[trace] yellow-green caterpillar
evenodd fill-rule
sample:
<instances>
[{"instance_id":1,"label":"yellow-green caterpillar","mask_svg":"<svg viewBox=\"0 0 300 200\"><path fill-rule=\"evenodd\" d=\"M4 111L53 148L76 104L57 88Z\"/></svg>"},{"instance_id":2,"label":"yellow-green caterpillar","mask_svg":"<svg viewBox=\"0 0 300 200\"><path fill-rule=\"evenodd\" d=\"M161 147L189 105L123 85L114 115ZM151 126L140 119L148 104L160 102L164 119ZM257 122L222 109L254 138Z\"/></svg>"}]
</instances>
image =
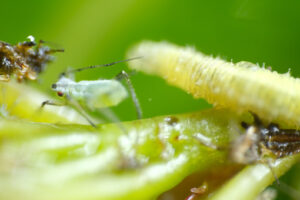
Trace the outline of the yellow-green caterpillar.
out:
<instances>
[{"instance_id":1,"label":"yellow-green caterpillar","mask_svg":"<svg viewBox=\"0 0 300 200\"><path fill-rule=\"evenodd\" d=\"M230 108L238 112L249 111L257 114L260 118L270 122L279 122L297 126L300 126L300 79L291 77L289 74L280 74L274 71L269 70L248 62L240 62L235 64L197 52L192 48L188 47L181 47L165 42L150 42L146 41L139 44L132 48L128 53L128 57L143 56L143 59L129 63L131 68L150 74L154 74L164 78L169 83L179 87L191 94L196 98L204 98L210 103L218 107L225 107Z\"/></svg>"}]
</instances>

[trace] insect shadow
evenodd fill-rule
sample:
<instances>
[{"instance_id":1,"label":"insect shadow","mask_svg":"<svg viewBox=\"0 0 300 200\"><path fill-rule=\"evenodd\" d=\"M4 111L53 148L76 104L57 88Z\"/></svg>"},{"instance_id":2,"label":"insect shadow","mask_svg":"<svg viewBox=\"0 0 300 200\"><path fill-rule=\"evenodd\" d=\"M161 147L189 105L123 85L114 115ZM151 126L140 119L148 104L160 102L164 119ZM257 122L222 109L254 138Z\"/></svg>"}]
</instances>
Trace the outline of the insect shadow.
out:
<instances>
[{"instance_id":1,"label":"insect shadow","mask_svg":"<svg viewBox=\"0 0 300 200\"><path fill-rule=\"evenodd\" d=\"M124 70L117 74L113 79L87 80L76 82L71 78L68 75L85 70L103 67L108 67L114 65L118 63L126 62L142 58L140 57L136 57L106 64L90 66L71 70L61 73L59 79L56 83L52 84L52 89L57 92L58 97L64 97L65 101L61 102L54 102L49 100L42 102L41 108L47 105L59 106L68 105L73 106L93 127L97 127L89 115L86 113L85 108L91 111L98 110L107 118L114 122L119 122L120 120L118 118L108 107L117 105L126 98L128 97L128 93L125 87L119 82L123 79L125 79L129 89L129 92L135 106L138 119L142 118L142 110L133 86L129 76Z\"/></svg>"}]
</instances>

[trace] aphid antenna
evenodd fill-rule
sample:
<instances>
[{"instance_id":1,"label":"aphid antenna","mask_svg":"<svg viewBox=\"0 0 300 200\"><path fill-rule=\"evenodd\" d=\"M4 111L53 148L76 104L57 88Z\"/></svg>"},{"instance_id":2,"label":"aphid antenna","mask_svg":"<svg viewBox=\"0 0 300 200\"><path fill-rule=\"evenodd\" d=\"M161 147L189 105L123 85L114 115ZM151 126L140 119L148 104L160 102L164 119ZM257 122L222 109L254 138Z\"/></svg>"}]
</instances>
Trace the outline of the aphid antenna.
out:
<instances>
[{"instance_id":1,"label":"aphid antenna","mask_svg":"<svg viewBox=\"0 0 300 200\"><path fill-rule=\"evenodd\" d=\"M258 115L250 111L248 112L253 116L254 122L253 122L257 127L258 125L258 127L263 125L263 123L259 117L258 116Z\"/></svg>"},{"instance_id":2,"label":"aphid antenna","mask_svg":"<svg viewBox=\"0 0 300 200\"><path fill-rule=\"evenodd\" d=\"M43 40L39 40L38 46L39 48L41 44L49 44L49 45L58 47L59 45L56 43ZM66 51L62 48L59 48L55 49L51 49L50 48L49 53L61 52L65 52Z\"/></svg>"},{"instance_id":3,"label":"aphid antenna","mask_svg":"<svg viewBox=\"0 0 300 200\"><path fill-rule=\"evenodd\" d=\"M65 52L66 51L62 48L63 49L51 49L50 48L49 53L61 52Z\"/></svg>"},{"instance_id":4,"label":"aphid antenna","mask_svg":"<svg viewBox=\"0 0 300 200\"><path fill-rule=\"evenodd\" d=\"M39 44L49 44L51 46L58 47L62 46L59 44L54 42L43 40L39 40Z\"/></svg>"},{"instance_id":5,"label":"aphid antenna","mask_svg":"<svg viewBox=\"0 0 300 200\"><path fill-rule=\"evenodd\" d=\"M105 64L95 65L85 67L81 68L80 68L69 70L66 72L61 73L60 76L60 77L64 76L68 73L72 73L79 72L85 70L97 68L104 67L108 67L119 63L126 62L133 60L139 59L143 57L141 56L137 56L139 57L128 58L130 59L121 60Z\"/></svg>"}]
</instances>

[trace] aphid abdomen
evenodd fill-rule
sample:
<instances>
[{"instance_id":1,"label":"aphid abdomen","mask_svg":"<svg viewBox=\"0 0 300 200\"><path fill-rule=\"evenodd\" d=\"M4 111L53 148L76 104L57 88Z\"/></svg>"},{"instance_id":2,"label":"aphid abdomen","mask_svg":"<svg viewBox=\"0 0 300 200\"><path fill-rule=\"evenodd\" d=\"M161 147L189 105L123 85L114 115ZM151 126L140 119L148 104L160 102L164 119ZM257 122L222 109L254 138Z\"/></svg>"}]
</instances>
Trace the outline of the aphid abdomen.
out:
<instances>
[{"instance_id":1,"label":"aphid abdomen","mask_svg":"<svg viewBox=\"0 0 300 200\"><path fill-rule=\"evenodd\" d=\"M81 81L76 84L75 89L76 90L81 92L79 98L81 98L85 100L87 105L90 109L108 107L117 105L126 98L127 98L128 94L126 89L124 87L119 81L115 80L99 80L95 81Z\"/></svg>"},{"instance_id":2,"label":"aphid abdomen","mask_svg":"<svg viewBox=\"0 0 300 200\"><path fill-rule=\"evenodd\" d=\"M296 153L300 152L300 134L298 131L290 129L280 129L278 132L274 133L270 132L269 134L264 137L264 143L266 147L270 150L278 157L283 157L288 155L292 155Z\"/></svg>"},{"instance_id":3,"label":"aphid abdomen","mask_svg":"<svg viewBox=\"0 0 300 200\"><path fill-rule=\"evenodd\" d=\"M252 63L243 62L235 64L197 52L191 48L183 48L164 42L159 43L147 42L143 42L130 51L129 57L138 56L144 56L143 59L130 63L130 67L150 74L154 74L162 77L171 84L179 87L191 94L196 98L204 98L209 102L218 107L227 107L239 112L248 111L255 113L261 118L268 121L279 121L294 125L300 125L300 94L295 91L300 91L300 83L299 79L293 78L286 74L279 74L266 69L260 68Z\"/></svg>"},{"instance_id":4,"label":"aphid abdomen","mask_svg":"<svg viewBox=\"0 0 300 200\"><path fill-rule=\"evenodd\" d=\"M296 141L298 142L290 142L286 143L276 142L269 142L267 148L275 154L277 158L284 157L289 155L293 155L300 152L300 141Z\"/></svg>"}]
</instances>

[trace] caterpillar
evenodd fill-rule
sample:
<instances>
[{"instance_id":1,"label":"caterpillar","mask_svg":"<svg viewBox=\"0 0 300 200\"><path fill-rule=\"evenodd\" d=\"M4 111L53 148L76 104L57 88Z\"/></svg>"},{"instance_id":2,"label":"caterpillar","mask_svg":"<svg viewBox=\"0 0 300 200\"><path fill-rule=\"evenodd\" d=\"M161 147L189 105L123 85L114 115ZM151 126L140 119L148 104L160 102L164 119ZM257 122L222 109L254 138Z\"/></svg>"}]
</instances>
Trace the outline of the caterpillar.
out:
<instances>
[{"instance_id":1,"label":"caterpillar","mask_svg":"<svg viewBox=\"0 0 300 200\"><path fill-rule=\"evenodd\" d=\"M300 92L300 79L291 77L288 73L283 74L260 67L252 63L243 61L236 63L228 62L219 58L215 58L196 51L193 47L180 47L167 42L156 42L144 41L130 49L128 53L128 57L144 56L136 62L129 63L130 68L150 74L159 76L163 78L170 84L178 87L193 95L196 98L203 98L218 108L229 108L237 112L242 112L249 111L256 114L261 119L268 122L277 122L295 126L300 126Z\"/></svg>"}]
</instances>

